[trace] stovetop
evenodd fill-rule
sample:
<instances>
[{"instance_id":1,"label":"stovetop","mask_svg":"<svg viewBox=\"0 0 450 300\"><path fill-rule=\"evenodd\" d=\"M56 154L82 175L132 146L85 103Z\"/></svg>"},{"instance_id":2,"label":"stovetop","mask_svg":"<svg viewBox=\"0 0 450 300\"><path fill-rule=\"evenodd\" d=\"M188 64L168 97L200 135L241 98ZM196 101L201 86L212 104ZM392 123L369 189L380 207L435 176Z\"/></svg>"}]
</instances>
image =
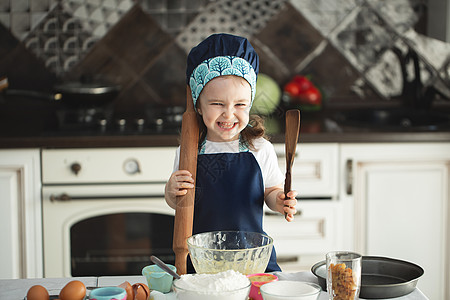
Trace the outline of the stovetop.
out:
<instances>
[{"instance_id":1,"label":"stovetop","mask_svg":"<svg viewBox=\"0 0 450 300\"><path fill-rule=\"evenodd\" d=\"M178 145L181 128L181 121L184 108L180 107L159 110L154 108L145 109L141 112L128 113L113 111L102 112L98 110L81 113L81 122L74 122L80 115L76 116L62 112L52 104L43 105L39 102L31 101L24 102L2 103L0 111L0 148L45 147L88 147L171 146ZM333 112L325 111L313 116L303 113L299 142L409 142L450 142L450 131L421 132L417 131L381 131L376 128L348 128L329 121L328 116ZM281 119L275 124L270 120L265 124L272 142L284 142L284 132ZM61 118L67 119L65 123L61 123Z\"/></svg>"},{"instance_id":2,"label":"stovetop","mask_svg":"<svg viewBox=\"0 0 450 300\"><path fill-rule=\"evenodd\" d=\"M179 128L155 127L145 127L141 129L136 130L132 129L119 129L121 130L113 129L98 130L96 129L83 129L61 130L57 129L53 130L51 129L43 131L40 135L42 137L56 137L97 136L136 136L143 135L141 136L150 135L178 135L181 131L181 124Z\"/></svg>"},{"instance_id":3,"label":"stovetop","mask_svg":"<svg viewBox=\"0 0 450 300\"><path fill-rule=\"evenodd\" d=\"M52 122L53 126L47 126L42 132L42 136L114 136L135 135L176 134L180 133L183 110L179 109L171 113L155 113L155 110L151 113L145 112L141 114L119 113L109 109L89 108L88 109L68 110L60 110L56 111L55 116L56 122Z\"/></svg>"},{"instance_id":4,"label":"stovetop","mask_svg":"<svg viewBox=\"0 0 450 300\"><path fill-rule=\"evenodd\" d=\"M110 136L179 135L181 128L181 121L185 108L180 106L166 107L146 106L139 110L134 107L129 111L120 110L112 104L108 106L96 107L84 107L74 108L54 102L50 103L23 98L6 101L0 96L0 138L9 138L69 137Z\"/></svg>"}]
</instances>

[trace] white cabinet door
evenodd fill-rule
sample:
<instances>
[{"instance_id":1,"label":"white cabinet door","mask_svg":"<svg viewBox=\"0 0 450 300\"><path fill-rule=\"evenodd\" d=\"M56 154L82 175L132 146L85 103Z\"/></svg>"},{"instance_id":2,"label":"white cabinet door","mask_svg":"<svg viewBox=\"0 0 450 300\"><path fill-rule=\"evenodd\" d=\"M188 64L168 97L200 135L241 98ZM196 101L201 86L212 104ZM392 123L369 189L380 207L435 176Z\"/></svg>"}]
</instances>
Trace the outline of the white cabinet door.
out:
<instances>
[{"instance_id":1,"label":"white cabinet door","mask_svg":"<svg viewBox=\"0 0 450 300\"><path fill-rule=\"evenodd\" d=\"M354 238L347 239L347 246L365 255L386 256L414 262L424 268L425 274L419 281L418 287L431 299L449 299L448 287L449 283L449 198L450 144L365 144L353 145L349 144L341 146L341 164L344 180L341 184L341 197L349 214L346 225L347 231L354 233Z\"/></svg>"},{"instance_id":2,"label":"white cabinet door","mask_svg":"<svg viewBox=\"0 0 450 300\"><path fill-rule=\"evenodd\" d=\"M0 279L9 279L42 277L42 240L40 182L40 154L39 149L32 149L30 150L0 150L0 221L1 227L0 234L0 238L2 245L0 248Z\"/></svg>"}]
</instances>

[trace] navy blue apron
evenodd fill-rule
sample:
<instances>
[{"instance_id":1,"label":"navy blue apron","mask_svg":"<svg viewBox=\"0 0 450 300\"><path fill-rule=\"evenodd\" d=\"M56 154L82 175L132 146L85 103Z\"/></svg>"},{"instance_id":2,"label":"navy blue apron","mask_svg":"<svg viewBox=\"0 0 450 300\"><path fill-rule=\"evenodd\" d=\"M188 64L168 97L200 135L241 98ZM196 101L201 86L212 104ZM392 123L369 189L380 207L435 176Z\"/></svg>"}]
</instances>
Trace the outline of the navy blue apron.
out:
<instances>
[{"instance_id":1,"label":"navy blue apron","mask_svg":"<svg viewBox=\"0 0 450 300\"><path fill-rule=\"evenodd\" d=\"M264 188L261 170L253 154L249 151L237 153L199 154L197 165L196 192L194 211L193 234L219 230L235 230L265 233L262 229L264 194ZM273 249L266 272L282 271L276 262L275 249ZM188 273L195 273L191 262L188 258Z\"/></svg>"}]
</instances>

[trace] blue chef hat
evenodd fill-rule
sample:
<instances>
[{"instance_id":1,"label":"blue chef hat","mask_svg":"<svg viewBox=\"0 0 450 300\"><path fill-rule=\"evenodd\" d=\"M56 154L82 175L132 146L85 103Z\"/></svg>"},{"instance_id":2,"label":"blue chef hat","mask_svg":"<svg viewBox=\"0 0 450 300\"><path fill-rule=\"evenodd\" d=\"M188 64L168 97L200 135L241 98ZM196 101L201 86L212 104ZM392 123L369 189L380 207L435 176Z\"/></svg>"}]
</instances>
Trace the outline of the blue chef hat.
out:
<instances>
[{"instance_id":1,"label":"blue chef hat","mask_svg":"<svg viewBox=\"0 0 450 300\"><path fill-rule=\"evenodd\" d=\"M236 75L242 77L248 81L251 87L251 100L254 100L256 89L256 81L259 70L259 59L258 55L248 40L245 38L228 34L213 34L191 50L187 59L186 83L190 85L194 106L204 86L211 80L218 76L231 75Z\"/></svg>"}]
</instances>

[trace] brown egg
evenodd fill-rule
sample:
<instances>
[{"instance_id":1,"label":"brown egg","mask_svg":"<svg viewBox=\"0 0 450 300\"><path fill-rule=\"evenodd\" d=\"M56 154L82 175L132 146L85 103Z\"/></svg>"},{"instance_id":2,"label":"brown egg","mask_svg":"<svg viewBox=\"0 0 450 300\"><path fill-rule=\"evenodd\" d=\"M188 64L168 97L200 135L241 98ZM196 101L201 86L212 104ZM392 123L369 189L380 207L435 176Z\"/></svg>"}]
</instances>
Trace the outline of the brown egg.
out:
<instances>
[{"instance_id":1,"label":"brown egg","mask_svg":"<svg viewBox=\"0 0 450 300\"><path fill-rule=\"evenodd\" d=\"M126 290L127 295L127 299L132 300L134 300L134 293L133 289L131 285L128 281L126 281L121 284L118 286Z\"/></svg>"},{"instance_id":2,"label":"brown egg","mask_svg":"<svg viewBox=\"0 0 450 300\"><path fill-rule=\"evenodd\" d=\"M150 290L146 284L141 283L137 283L133 285L134 295L134 300L148 300L150 295Z\"/></svg>"},{"instance_id":3,"label":"brown egg","mask_svg":"<svg viewBox=\"0 0 450 300\"><path fill-rule=\"evenodd\" d=\"M34 285L28 290L27 295L27 300L49 300L49 294L46 288L40 285Z\"/></svg>"},{"instance_id":4,"label":"brown egg","mask_svg":"<svg viewBox=\"0 0 450 300\"><path fill-rule=\"evenodd\" d=\"M86 295L86 287L81 281L75 280L66 284L59 294L59 298L62 300L83 300Z\"/></svg>"}]
</instances>

